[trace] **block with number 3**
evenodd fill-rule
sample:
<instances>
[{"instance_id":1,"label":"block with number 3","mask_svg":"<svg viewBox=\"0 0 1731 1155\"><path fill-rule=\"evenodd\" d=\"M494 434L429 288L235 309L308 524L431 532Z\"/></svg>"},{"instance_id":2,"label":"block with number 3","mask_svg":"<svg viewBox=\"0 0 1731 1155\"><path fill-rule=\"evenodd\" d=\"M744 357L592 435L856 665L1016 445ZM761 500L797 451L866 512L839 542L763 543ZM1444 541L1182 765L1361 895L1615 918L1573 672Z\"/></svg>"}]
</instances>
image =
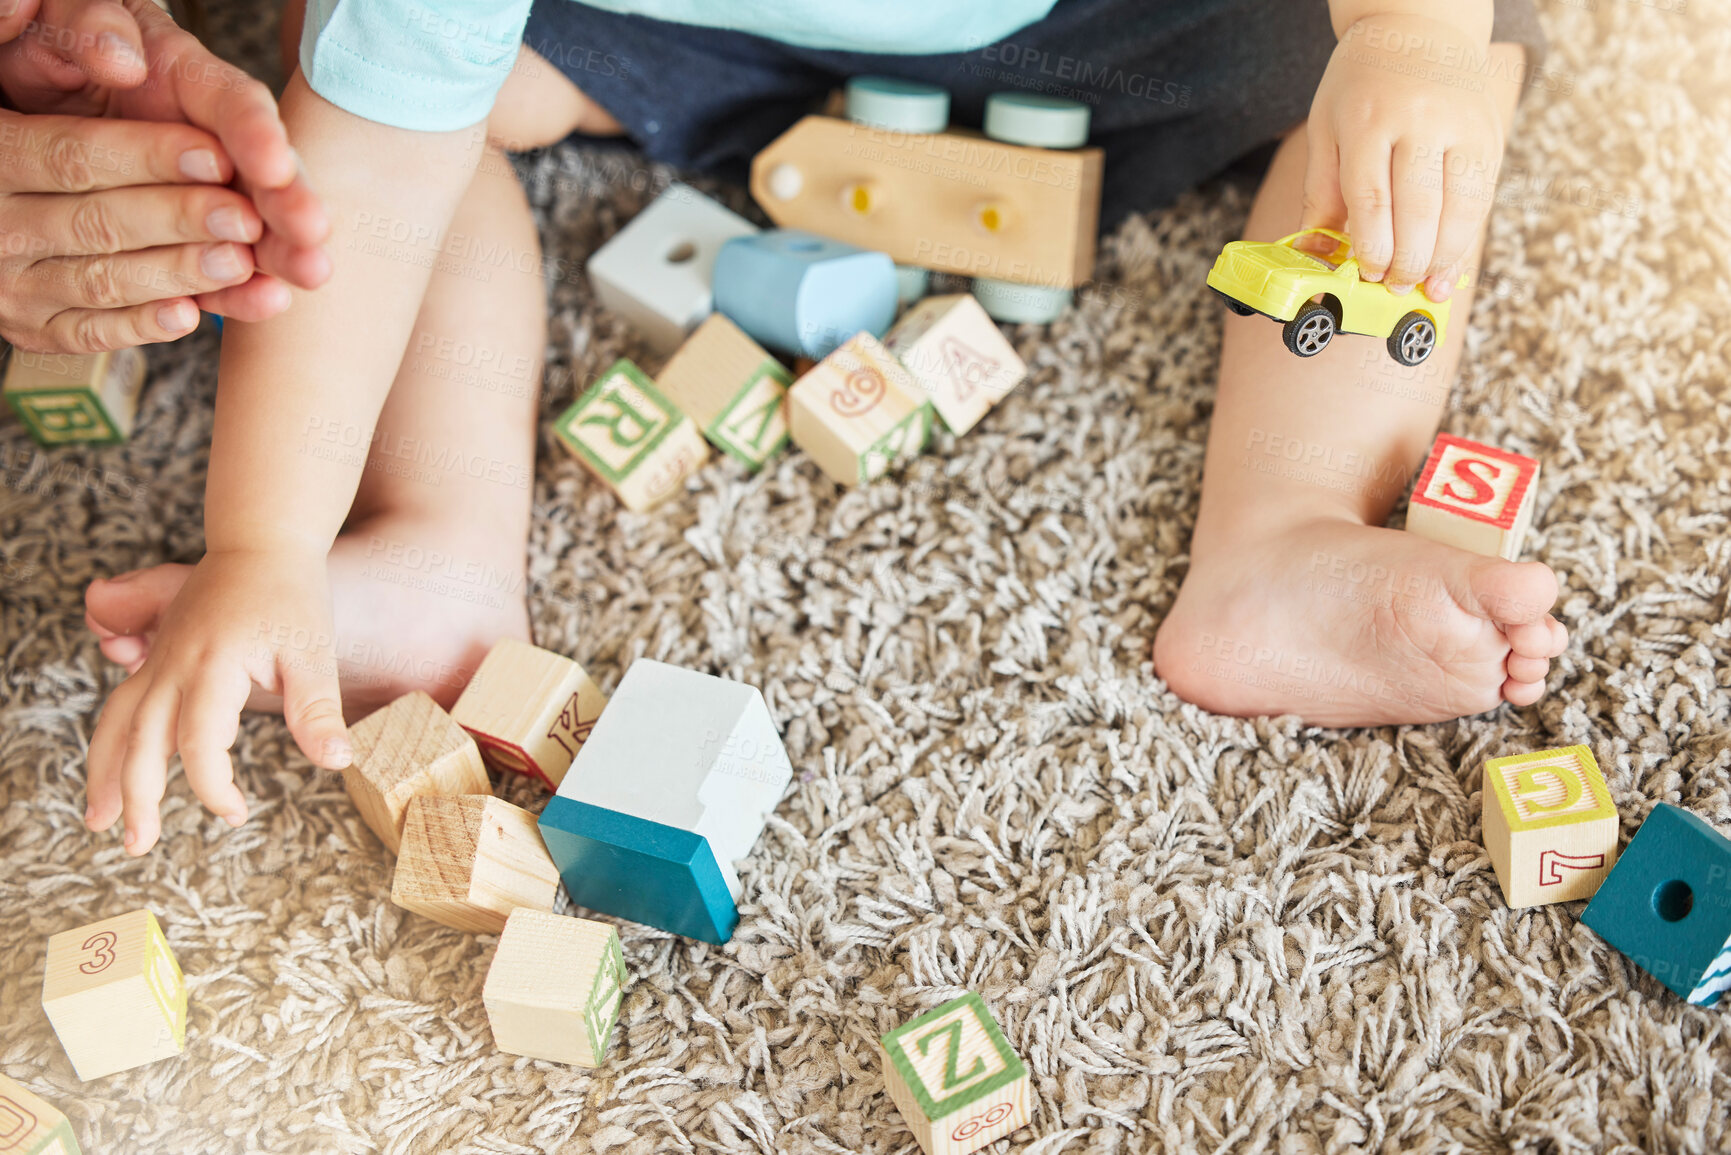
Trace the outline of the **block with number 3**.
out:
<instances>
[{"instance_id":1,"label":"block with number 3","mask_svg":"<svg viewBox=\"0 0 1731 1155\"><path fill-rule=\"evenodd\" d=\"M881 1040L887 1089L926 1155L965 1155L1027 1124L1030 1118L1030 1079L1025 1065L1012 1049L979 995L970 992L885 1034Z\"/></svg>"},{"instance_id":2,"label":"block with number 3","mask_svg":"<svg viewBox=\"0 0 1731 1155\"><path fill-rule=\"evenodd\" d=\"M1487 760L1484 766L1482 822L1483 840L1509 906L1517 908L1592 897L1616 861L1619 819L1606 783L1589 748L1579 745Z\"/></svg>"},{"instance_id":3,"label":"block with number 3","mask_svg":"<svg viewBox=\"0 0 1731 1155\"><path fill-rule=\"evenodd\" d=\"M1405 529L1429 539L1484 555L1516 559L1533 516L1540 465L1539 461L1441 432L1436 440L1411 494Z\"/></svg>"},{"instance_id":4,"label":"block with number 3","mask_svg":"<svg viewBox=\"0 0 1731 1155\"><path fill-rule=\"evenodd\" d=\"M668 499L708 460L708 447L694 423L628 359L619 360L556 421L554 431L566 448L609 486L632 512L647 512Z\"/></svg>"},{"instance_id":5,"label":"block with number 3","mask_svg":"<svg viewBox=\"0 0 1731 1155\"><path fill-rule=\"evenodd\" d=\"M603 1059L621 1005L626 973L618 934L612 926L599 922L527 909L513 910L504 928L483 989L483 1000L498 1048L508 1053L587 1067L597 1067Z\"/></svg>"},{"instance_id":6,"label":"block with number 3","mask_svg":"<svg viewBox=\"0 0 1731 1155\"><path fill-rule=\"evenodd\" d=\"M790 426L792 438L833 480L843 485L865 484L877 479L899 461L919 455L930 436L933 406L905 367L876 339L864 331L830 353L796 381L791 392Z\"/></svg>"},{"instance_id":7,"label":"block with number 3","mask_svg":"<svg viewBox=\"0 0 1731 1155\"><path fill-rule=\"evenodd\" d=\"M87 1081L182 1053L187 1019L187 999L181 970L152 912L140 910L52 936L49 941L42 999L44 1010L81 1080Z\"/></svg>"}]
</instances>

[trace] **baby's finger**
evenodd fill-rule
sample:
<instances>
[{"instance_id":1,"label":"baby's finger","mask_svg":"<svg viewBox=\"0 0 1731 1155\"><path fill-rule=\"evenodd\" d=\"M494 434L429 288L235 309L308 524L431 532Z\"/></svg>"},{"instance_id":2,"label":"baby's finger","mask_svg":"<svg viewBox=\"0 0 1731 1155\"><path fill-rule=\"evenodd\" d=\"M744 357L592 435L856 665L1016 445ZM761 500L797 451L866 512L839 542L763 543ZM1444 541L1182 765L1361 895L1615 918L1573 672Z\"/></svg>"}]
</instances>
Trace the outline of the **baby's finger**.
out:
<instances>
[{"instance_id":1,"label":"baby's finger","mask_svg":"<svg viewBox=\"0 0 1731 1155\"><path fill-rule=\"evenodd\" d=\"M330 239L332 229L328 213L323 203L313 190L304 172L298 172L293 181L281 188L257 188L252 190L256 206L269 226L269 231L290 247L305 247L320 246Z\"/></svg>"},{"instance_id":2,"label":"baby's finger","mask_svg":"<svg viewBox=\"0 0 1731 1155\"><path fill-rule=\"evenodd\" d=\"M287 310L292 302L292 295L287 285L267 273L255 272L252 278L244 284L199 295L196 299L202 309L227 319L242 322L259 322L278 315Z\"/></svg>"},{"instance_id":3,"label":"baby's finger","mask_svg":"<svg viewBox=\"0 0 1731 1155\"><path fill-rule=\"evenodd\" d=\"M198 798L213 813L222 817L232 826L239 826L246 820L247 808L244 796L235 784L233 766L229 752L237 737L240 716L251 689L251 680L237 667L225 674L208 668L182 702L176 741L189 784Z\"/></svg>"},{"instance_id":4,"label":"baby's finger","mask_svg":"<svg viewBox=\"0 0 1731 1155\"><path fill-rule=\"evenodd\" d=\"M1444 173L1442 148L1402 139L1393 151L1392 170L1395 179L1392 217L1394 232L1394 254L1383 280L1388 289L1398 294L1407 292L1423 279L1431 264L1444 202L1442 183Z\"/></svg>"},{"instance_id":5,"label":"baby's finger","mask_svg":"<svg viewBox=\"0 0 1731 1155\"><path fill-rule=\"evenodd\" d=\"M167 760L173 751L173 737L179 702L179 690L171 684L158 679L143 697L133 714L121 770L121 790L124 801L126 831L123 842L128 853L136 857L147 853L156 843L160 834L160 805L166 790Z\"/></svg>"},{"instance_id":6,"label":"baby's finger","mask_svg":"<svg viewBox=\"0 0 1731 1155\"><path fill-rule=\"evenodd\" d=\"M1331 128L1323 118L1313 116L1306 128L1307 157L1300 230L1318 227L1340 228L1346 222L1347 208L1342 198L1340 182L1340 159L1338 145Z\"/></svg>"},{"instance_id":7,"label":"baby's finger","mask_svg":"<svg viewBox=\"0 0 1731 1155\"><path fill-rule=\"evenodd\" d=\"M1488 189L1494 189L1494 176L1488 186L1484 180L1469 176L1447 180L1440 216L1436 245L1426 277L1426 293L1434 301L1444 301L1452 294L1457 269L1464 263L1481 234L1490 205ZM1455 163L1456 153L1450 152L1445 171L1450 171Z\"/></svg>"},{"instance_id":8,"label":"baby's finger","mask_svg":"<svg viewBox=\"0 0 1731 1155\"><path fill-rule=\"evenodd\" d=\"M1340 182L1344 201L1347 206L1347 230L1359 260L1361 277L1371 281L1382 281L1391 260L1394 240L1391 208L1390 171L1392 146L1385 138L1368 136L1359 140L1342 142Z\"/></svg>"},{"instance_id":9,"label":"baby's finger","mask_svg":"<svg viewBox=\"0 0 1731 1155\"><path fill-rule=\"evenodd\" d=\"M352 762L352 748L343 717L335 660L327 651L284 654L279 660L285 720L300 749L316 765L329 770L342 770Z\"/></svg>"},{"instance_id":10,"label":"baby's finger","mask_svg":"<svg viewBox=\"0 0 1731 1155\"><path fill-rule=\"evenodd\" d=\"M149 679L135 675L127 678L109 697L101 711L87 751L87 807L85 819L87 827L94 831L105 831L121 816L123 800L121 789L121 767L133 713L139 700L148 688Z\"/></svg>"},{"instance_id":11,"label":"baby's finger","mask_svg":"<svg viewBox=\"0 0 1731 1155\"><path fill-rule=\"evenodd\" d=\"M328 280L333 270L331 258L323 245L295 246L278 233L268 231L254 247L256 261L259 268L303 289L316 289Z\"/></svg>"},{"instance_id":12,"label":"baby's finger","mask_svg":"<svg viewBox=\"0 0 1731 1155\"><path fill-rule=\"evenodd\" d=\"M141 35L136 20L122 5L111 0L43 0L35 27L44 45L55 50L78 66L83 76L99 85L131 89L145 82L147 73Z\"/></svg>"}]
</instances>

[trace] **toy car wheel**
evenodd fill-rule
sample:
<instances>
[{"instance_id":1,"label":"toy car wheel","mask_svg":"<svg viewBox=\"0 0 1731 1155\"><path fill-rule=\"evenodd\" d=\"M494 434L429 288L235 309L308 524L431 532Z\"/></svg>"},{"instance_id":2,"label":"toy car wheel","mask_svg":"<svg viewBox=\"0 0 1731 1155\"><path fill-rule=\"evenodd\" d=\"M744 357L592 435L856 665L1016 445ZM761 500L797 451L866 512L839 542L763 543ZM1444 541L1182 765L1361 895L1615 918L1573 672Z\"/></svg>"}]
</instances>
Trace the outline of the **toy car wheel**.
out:
<instances>
[{"instance_id":1,"label":"toy car wheel","mask_svg":"<svg viewBox=\"0 0 1731 1155\"><path fill-rule=\"evenodd\" d=\"M1403 366L1416 366L1428 358L1437 343L1437 329L1431 319L1414 310L1403 317L1388 337L1387 345L1390 355Z\"/></svg>"},{"instance_id":2,"label":"toy car wheel","mask_svg":"<svg viewBox=\"0 0 1731 1155\"><path fill-rule=\"evenodd\" d=\"M1218 289L1212 290L1218 295L1232 313L1238 316L1255 316L1256 310L1232 297Z\"/></svg>"},{"instance_id":3,"label":"toy car wheel","mask_svg":"<svg viewBox=\"0 0 1731 1155\"><path fill-rule=\"evenodd\" d=\"M1309 357L1318 354L1329 344L1337 329L1337 322L1334 313L1326 306L1317 302L1310 302L1303 307L1292 320L1286 322L1283 328L1283 337L1288 350L1302 357Z\"/></svg>"}]
</instances>

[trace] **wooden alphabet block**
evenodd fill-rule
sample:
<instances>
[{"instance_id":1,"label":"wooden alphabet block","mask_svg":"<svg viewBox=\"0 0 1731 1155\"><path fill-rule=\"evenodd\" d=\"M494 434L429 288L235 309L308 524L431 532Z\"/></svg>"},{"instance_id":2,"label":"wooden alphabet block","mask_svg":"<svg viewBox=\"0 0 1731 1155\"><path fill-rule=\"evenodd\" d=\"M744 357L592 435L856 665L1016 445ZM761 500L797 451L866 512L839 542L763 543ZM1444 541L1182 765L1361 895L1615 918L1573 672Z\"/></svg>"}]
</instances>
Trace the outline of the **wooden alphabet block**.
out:
<instances>
[{"instance_id":1,"label":"wooden alphabet block","mask_svg":"<svg viewBox=\"0 0 1731 1155\"><path fill-rule=\"evenodd\" d=\"M491 794L492 790L480 752L473 738L428 695L417 690L368 715L349 730L354 760L344 772L345 788L365 822L394 854L399 849L403 824L410 800L417 795Z\"/></svg>"},{"instance_id":2,"label":"wooden alphabet block","mask_svg":"<svg viewBox=\"0 0 1731 1155\"><path fill-rule=\"evenodd\" d=\"M754 687L641 658L631 665L578 758L541 816L541 832L574 901L589 908L706 941L724 942L733 930L740 884L732 864L749 853L792 776L791 766L762 696Z\"/></svg>"},{"instance_id":3,"label":"wooden alphabet block","mask_svg":"<svg viewBox=\"0 0 1731 1155\"><path fill-rule=\"evenodd\" d=\"M555 422L554 431L567 450L613 489L627 508L635 512L649 511L676 493L684 481L698 471L708 459L708 449L696 426L630 360L620 359Z\"/></svg>"},{"instance_id":4,"label":"wooden alphabet block","mask_svg":"<svg viewBox=\"0 0 1731 1155\"><path fill-rule=\"evenodd\" d=\"M826 474L841 485L867 484L886 473L897 462L917 455L925 447L931 431L932 405L904 366L872 336L862 333L838 348L795 383L790 393L790 429L793 441L806 451Z\"/></svg>"},{"instance_id":5,"label":"wooden alphabet block","mask_svg":"<svg viewBox=\"0 0 1731 1155\"><path fill-rule=\"evenodd\" d=\"M1487 760L1483 770L1482 825L1484 841L1508 905L1517 908L1591 897L1616 861L1619 820L1605 781L1589 748L1580 745Z\"/></svg>"},{"instance_id":6,"label":"wooden alphabet block","mask_svg":"<svg viewBox=\"0 0 1731 1155\"><path fill-rule=\"evenodd\" d=\"M1540 465L1538 461L1444 433L1438 435L1411 495L1405 528L1423 537L1477 553L1516 560L1533 515Z\"/></svg>"},{"instance_id":7,"label":"wooden alphabet block","mask_svg":"<svg viewBox=\"0 0 1731 1155\"><path fill-rule=\"evenodd\" d=\"M111 443L124 441L132 430L147 367L142 349L131 349L83 355L24 352L14 348L8 361L3 387L4 398L38 443L47 446L70 443Z\"/></svg>"},{"instance_id":8,"label":"wooden alphabet block","mask_svg":"<svg viewBox=\"0 0 1731 1155\"><path fill-rule=\"evenodd\" d=\"M472 735L487 762L499 770L531 775L556 790L608 701L606 696L576 661L515 639L501 639L487 655L452 709L452 718Z\"/></svg>"},{"instance_id":9,"label":"wooden alphabet block","mask_svg":"<svg viewBox=\"0 0 1731 1155\"><path fill-rule=\"evenodd\" d=\"M604 923L521 908L510 913L484 983L483 998L497 1047L507 1053L586 1067L597 1067L604 1058L621 1005L626 975L618 931Z\"/></svg>"},{"instance_id":10,"label":"wooden alphabet block","mask_svg":"<svg viewBox=\"0 0 1731 1155\"><path fill-rule=\"evenodd\" d=\"M0 1074L0 1155L81 1155L80 1148L73 1134L69 1120L51 1104L8 1077Z\"/></svg>"},{"instance_id":11,"label":"wooden alphabet block","mask_svg":"<svg viewBox=\"0 0 1731 1155\"><path fill-rule=\"evenodd\" d=\"M182 973L153 913L142 909L50 937L42 997L43 1008L81 1080L87 1081L182 1053L187 1019L187 1000Z\"/></svg>"},{"instance_id":12,"label":"wooden alphabet block","mask_svg":"<svg viewBox=\"0 0 1731 1155\"><path fill-rule=\"evenodd\" d=\"M727 242L715 268L715 307L755 340L786 353L822 358L858 331L882 336L894 319L900 288L894 264L885 254L859 248L828 237L790 230L773 230Z\"/></svg>"},{"instance_id":13,"label":"wooden alphabet block","mask_svg":"<svg viewBox=\"0 0 1731 1155\"><path fill-rule=\"evenodd\" d=\"M968 293L928 298L906 312L886 336L884 343L928 395L936 412L950 430L959 435L967 432L1026 375L1026 366L983 307Z\"/></svg>"},{"instance_id":14,"label":"wooden alphabet block","mask_svg":"<svg viewBox=\"0 0 1731 1155\"><path fill-rule=\"evenodd\" d=\"M785 447L789 440L786 395L792 379L786 368L725 316L717 313L705 320L666 365L657 379L659 387L701 428L709 441L754 472Z\"/></svg>"},{"instance_id":15,"label":"wooden alphabet block","mask_svg":"<svg viewBox=\"0 0 1731 1155\"><path fill-rule=\"evenodd\" d=\"M816 233L889 254L896 262L967 275L1064 288L1084 283L1093 273L1104 154L1097 147L1060 151L996 141L958 130L929 134L898 132L824 116L807 116L759 153L752 163L751 192L777 225Z\"/></svg>"},{"instance_id":16,"label":"wooden alphabet block","mask_svg":"<svg viewBox=\"0 0 1731 1155\"><path fill-rule=\"evenodd\" d=\"M523 907L550 911L560 878L539 834L534 815L499 798L473 795L444 797L423 794L411 800L391 894L394 903L458 930L492 934L502 930L511 911Z\"/></svg>"},{"instance_id":17,"label":"wooden alphabet block","mask_svg":"<svg viewBox=\"0 0 1731 1155\"><path fill-rule=\"evenodd\" d=\"M1731 985L1731 840L1699 817L1678 807L1660 802L1649 814L1583 913L1581 921L1676 994L1697 1005L1714 1005Z\"/></svg>"},{"instance_id":18,"label":"wooden alphabet block","mask_svg":"<svg viewBox=\"0 0 1731 1155\"><path fill-rule=\"evenodd\" d=\"M712 309L712 276L717 255L725 241L759 231L750 222L684 184L673 184L590 257L586 268L600 304L626 318L659 353L671 352Z\"/></svg>"},{"instance_id":19,"label":"wooden alphabet block","mask_svg":"<svg viewBox=\"0 0 1731 1155\"><path fill-rule=\"evenodd\" d=\"M970 992L882 1036L879 1047L884 1057L886 1088L926 1155L966 1155L1027 1124L1030 1118L1030 1079L1024 1063L1014 1052L978 994Z\"/></svg>"}]
</instances>

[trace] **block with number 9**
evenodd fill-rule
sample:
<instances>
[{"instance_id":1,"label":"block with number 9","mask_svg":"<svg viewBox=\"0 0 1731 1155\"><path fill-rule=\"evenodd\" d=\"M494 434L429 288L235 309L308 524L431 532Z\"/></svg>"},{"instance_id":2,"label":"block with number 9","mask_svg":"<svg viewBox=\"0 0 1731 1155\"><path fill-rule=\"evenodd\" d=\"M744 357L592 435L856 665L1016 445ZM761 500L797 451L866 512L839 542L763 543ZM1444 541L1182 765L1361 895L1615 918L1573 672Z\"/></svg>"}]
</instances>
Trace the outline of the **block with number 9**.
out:
<instances>
[{"instance_id":1,"label":"block with number 9","mask_svg":"<svg viewBox=\"0 0 1731 1155\"><path fill-rule=\"evenodd\" d=\"M184 1048L188 1003L182 973L153 913L141 910L52 936L49 941L42 1000L44 1008L79 1078L86 1081L180 1054Z\"/></svg>"}]
</instances>

